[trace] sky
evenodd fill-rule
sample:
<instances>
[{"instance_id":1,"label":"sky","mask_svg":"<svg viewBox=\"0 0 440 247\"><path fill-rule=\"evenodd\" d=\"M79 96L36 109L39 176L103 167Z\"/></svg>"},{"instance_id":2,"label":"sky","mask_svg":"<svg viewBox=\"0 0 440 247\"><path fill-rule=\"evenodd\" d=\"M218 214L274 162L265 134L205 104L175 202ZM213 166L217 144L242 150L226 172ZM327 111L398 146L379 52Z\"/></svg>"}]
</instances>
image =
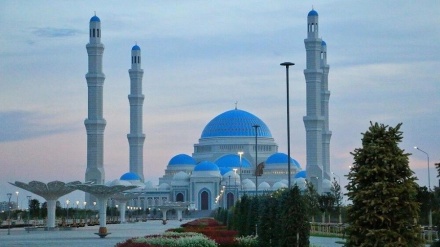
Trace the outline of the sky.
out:
<instances>
[{"instance_id":1,"label":"sky","mask_svg":"<svg viewBox=\"0 0 440 247\"><path fill-rule=\"evenodd\" d=\"M107 1L46 1L0 0L0 201L7 200L6 193L12 192L20 207L26 207L26 195L36 196L7 183L17 181L84 181L86 166L86 132L83 121L87 116L87 51L89 20L95 14L101 19L102 42L105 46L103 61L106 78L104 84L104 117L107 121L104 140L104 164L106 181L113 180L128 172L129 92L129 69L131 65L131 47L137 43L142 49L144 107L144 177L157 184L171 158L180 153L191 154L205 126L212 118L235 107L253 113L267 124L281 152L287 153L286 102L285 68L278 64L287 61L296 63L290 69L290 93L291 155L305 168L305 129L302 119L306 112L306 98L304 73L306 52L303 44L307 34L307 14L313 7L319 14L319 35L327 44L327 59L331 69L329 73L331 149L331 169L344 187L347 183L346 176L353 161L350 153L361 146L362 133L368 129L371 121L393 126L402 123L403 139L400 147L410 154L410 165L421 186L427 186L429 171L431 187L439 185L434 164L439 162L440 84L440 20L438 16L440 1L344 1L340 0L292 1ZM83 193L75 192L61 199L84 200ZM412 147L417 146L429 155L429 168L426 154ZM17 199L14 191L20 191Z\"/></svg>"}]
</instances>

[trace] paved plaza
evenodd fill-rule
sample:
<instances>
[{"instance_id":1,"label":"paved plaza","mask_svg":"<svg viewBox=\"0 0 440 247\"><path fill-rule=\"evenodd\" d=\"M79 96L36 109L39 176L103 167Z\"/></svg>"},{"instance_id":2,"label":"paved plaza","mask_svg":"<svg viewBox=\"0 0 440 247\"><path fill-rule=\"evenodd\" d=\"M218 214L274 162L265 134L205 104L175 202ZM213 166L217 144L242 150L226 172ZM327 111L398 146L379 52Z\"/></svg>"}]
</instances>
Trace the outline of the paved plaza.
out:
<instances>
[{"instance_id":1,"label":"paved plaza","mask_svg":"<svg viewBox=\"0 0 440 247\"><path fill-rule=\"evenodd\" d=\"M10 229L11 235L7 235L8 229L0 229L0 247L26 247L30 246L35 247L107 247L114 247L117 243L122 242L129 238L162 233L171 228L177 228L182 224L187 222L188 220L180 222L176 220L169 220L167 224L163 225L161 220L122 224L113 224L107 225L108 230L111 234L104 238L100 238L94 234L98 232L99 226L89 226L78 228L72 228L72 230L45 231L41 230L27 232L24 228L14 228ZM318 247L340 247L344 245L338 244L335 242L342 239L335 238L314 237L310 237L310 243Z\"/></svg>"}]
</instances>

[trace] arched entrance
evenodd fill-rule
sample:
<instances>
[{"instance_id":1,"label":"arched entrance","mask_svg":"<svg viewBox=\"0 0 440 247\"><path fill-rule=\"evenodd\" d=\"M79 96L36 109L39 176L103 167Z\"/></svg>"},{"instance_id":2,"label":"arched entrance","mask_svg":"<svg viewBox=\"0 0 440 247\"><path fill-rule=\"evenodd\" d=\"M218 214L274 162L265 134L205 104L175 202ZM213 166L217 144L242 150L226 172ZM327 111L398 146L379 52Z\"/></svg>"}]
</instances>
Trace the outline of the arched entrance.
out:
<instances>
[{"instance_id":1,"label":"arched entrance","mask_svg":"<svg viewBox=\"0 0 440 247\"><path fill-rule=\"evenodd\" d=\"M183 202L184 201L184 197L182 193L178 193L176 196L176 200L174 201L179 202Z\"/></svg>"},{"instance_id":2,"label":"arched entrance","mask_svg":"<svg viewBox=\"0 0 440 247\"><path fill-rule=\"evenodd\" d=\"M203 191L200 196L201 202L201 210L209 210L209 195L207 191Z\"/></svg>"},{"instance_id":3,"label":"arched entrance","mask_svg":"<svg viewBox=\"0 0 440 247\"><path fill-rule=\"evenodd\" d=\"M227 193L227 209L231 208L234 204L234 194L232 192L228 192L230 193Z\"/></svg>"}]
</instances>

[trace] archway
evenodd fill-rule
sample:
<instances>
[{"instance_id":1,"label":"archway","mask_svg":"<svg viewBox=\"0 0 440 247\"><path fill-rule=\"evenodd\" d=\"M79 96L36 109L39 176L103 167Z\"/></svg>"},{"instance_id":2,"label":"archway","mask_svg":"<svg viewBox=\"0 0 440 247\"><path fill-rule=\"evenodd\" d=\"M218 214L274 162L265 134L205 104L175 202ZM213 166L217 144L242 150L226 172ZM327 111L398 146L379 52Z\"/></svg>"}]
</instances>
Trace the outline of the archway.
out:
<instances>
[{"instance_id":1,"label":"archway","mask_svg":"<svg viewBox=\"0 0 440 247\"><path fill-rule=\"evenodd\" d=\"M179 202L183 202L184 201L184 197L182 193L178 193L176 196L176 200L174 201Z\"/></svg>"},{"instance_id":2,"label":"archway","mask_svg":"<svg viewBox=\"0 0 440 247\"><path fill-rule=\"evenodd\" d=\"M228 192L230 193L227 193L227 209L231 208L234 204L234 194L232 192Z\"/></svg>"},{"instance_id":3,"label":"archway","mask_svg":"<svg viewBox=\"0 0 440 247\"><path fill-rule=\"evenodd\" d=\"M207 191L203 191L200 196L201 200L201 210L209 210L209 195Z\"/></svg>"}]
</instances>

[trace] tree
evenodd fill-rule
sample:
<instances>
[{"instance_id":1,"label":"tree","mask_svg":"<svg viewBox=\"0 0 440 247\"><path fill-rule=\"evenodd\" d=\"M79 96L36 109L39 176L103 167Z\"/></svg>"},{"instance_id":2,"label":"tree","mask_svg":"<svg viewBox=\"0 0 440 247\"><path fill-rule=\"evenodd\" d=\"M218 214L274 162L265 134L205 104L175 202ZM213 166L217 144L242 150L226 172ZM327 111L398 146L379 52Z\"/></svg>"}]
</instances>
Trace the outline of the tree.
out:
<instances>
[{"instance_id":1,"label":"tree","mask_svg":"<svg viewBox=\"0 0 440 247\"><path fill-rule=\"evenodd\" d=\"M409 154L400 149L398 145L402 140L401 123L393 128L382 124L370 123L370 127L363 135L361 148L357 148L351 153L355 159L348 175L347 195L353 204L348 210L348 220L349 226L347 230L348 237L346 243L346 247L357 246L384 246L388 247L401 246L421 246L422 241L419 228L417 223L419 218L419 206L416 200L417 186L413 171L410 170L408 158Z\"/></svg>"},{"instance_id":2,"label":"tree","mask_svg":"<svg viewBox=\"0 0 440 247\"><path fill-rule=\"evenodd\" d=\"M338 217L339 219L339 223L342 223L341 213L341 209L343 198L343 196L340 185L336 180L335 177L332 184L331 192L335 201L334 202L335 211L337 211L339 215Z\"/></svg>"},{"instance_id":3,"label":"tree","mask_svg":"<svg viewBox=\"0 0 440 247\"><path fill-rule=\"evenodd\" d=\"M284 191L283 196L281 197L279 210L280 214L280 225L283 227L280 230L279 246L285 247L298 246L309 246L310 227L309 218L307 211L307 202L305 198L301 193L298 187L296 185L292 188Z\"/></svg>"},{"instance_id":4,"label":"tree","mask_svg":"<svg viewBox=\"0 0 440 247\"><path fill-rule=\"evenodd\" d=\"M29 207L30 215L32 218L36 218L40 216L40 204L39 200L35 199L31 199Z\"/></svg>"},{"instance_id":5,"label":"tree","mask_svg":"<svg viewBox=\"0 0 440 247\"><path fill-rule=\"evenodd\" d=\"M312 183L307 183L307 189L304 196L305 196L306 204L307 202L308 215L310 215L312 219L310 220L313 222L315 222L315 215L319 213L320 212L319 203L319 195L314 187Z\"/></svg>"},{"instance_id":6,"label":"tree","mask_svg":"<svg viewBox=\"0 0 440 247\"><path fill-rule=\"evenodd\" d=\"M322 223L325 223L325 215L329 216L328 217L328 223L330 223L330 214L333 210L334 212L335 199L333 194L329 192L327 192L322 194L318 197L319 207L322 213Z\"/></svg>"}]
</instances>

